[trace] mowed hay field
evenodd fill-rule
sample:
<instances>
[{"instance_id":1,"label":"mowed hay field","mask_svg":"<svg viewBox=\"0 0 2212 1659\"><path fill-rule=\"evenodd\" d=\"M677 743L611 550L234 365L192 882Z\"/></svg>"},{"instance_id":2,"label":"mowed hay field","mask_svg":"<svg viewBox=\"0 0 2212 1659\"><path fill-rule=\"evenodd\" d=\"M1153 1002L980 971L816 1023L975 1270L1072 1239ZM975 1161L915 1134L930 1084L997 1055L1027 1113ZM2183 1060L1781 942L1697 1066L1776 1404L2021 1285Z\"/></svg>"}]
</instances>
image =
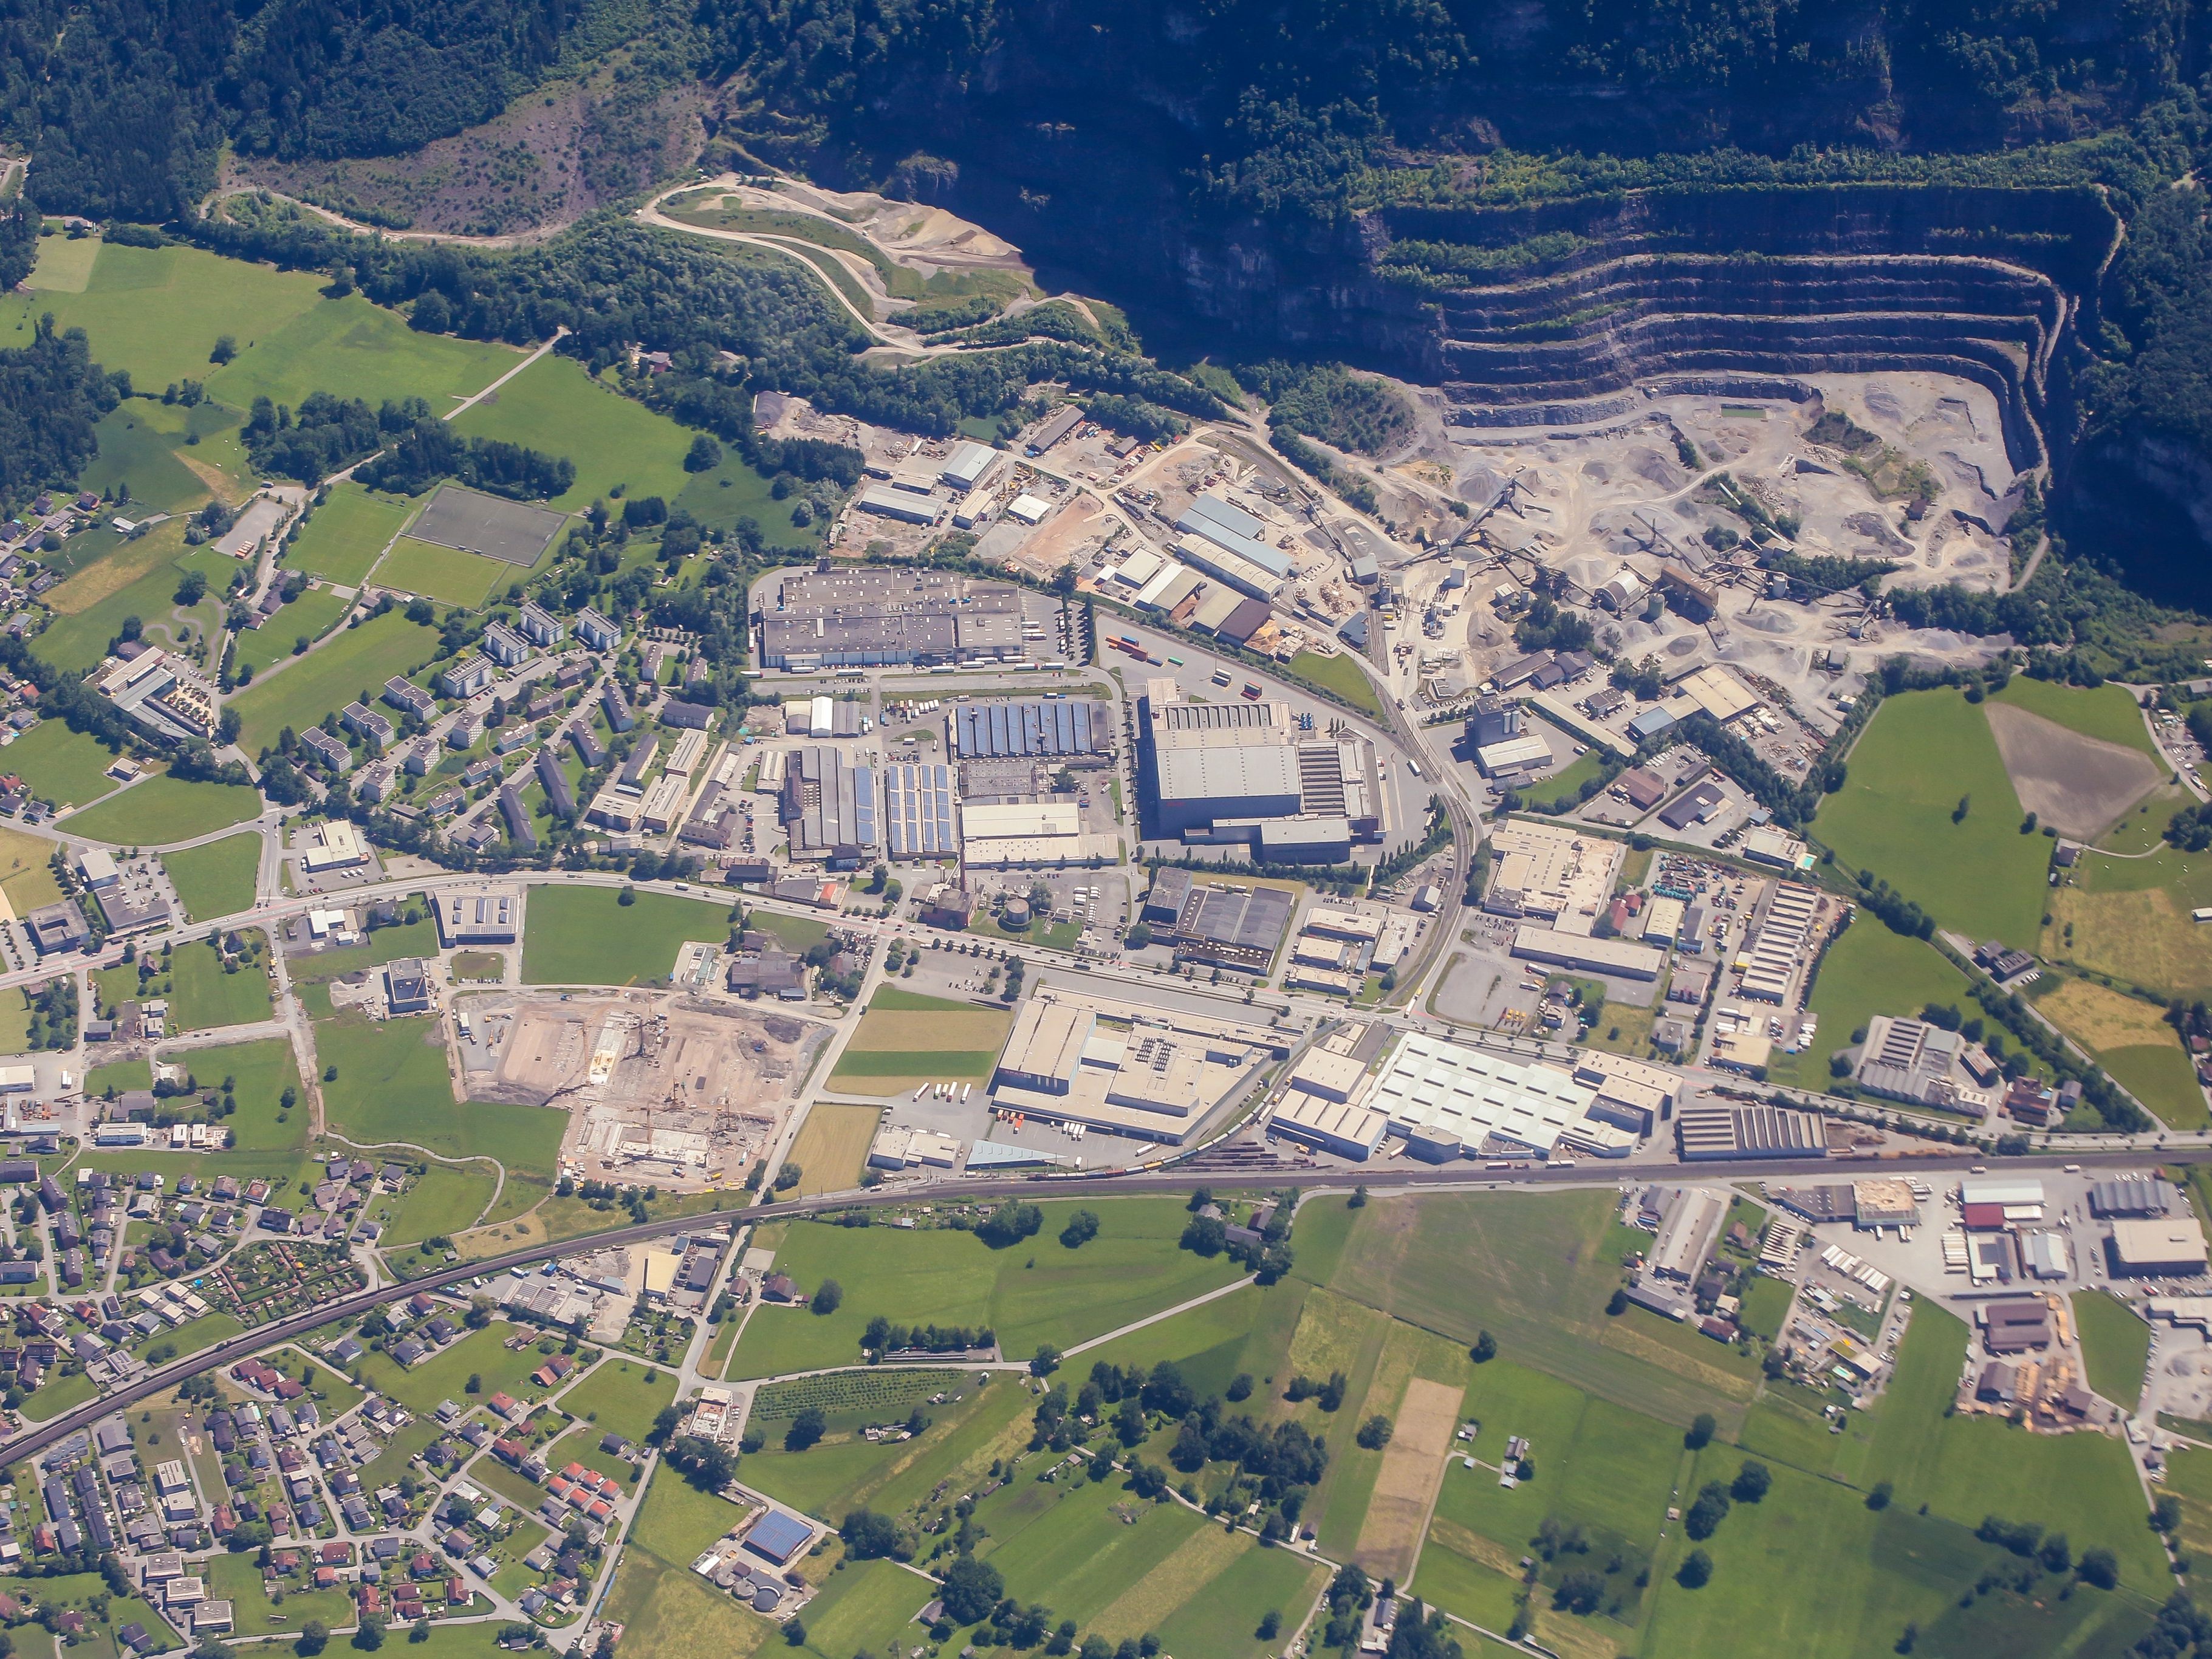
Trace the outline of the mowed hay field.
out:
<instances>
[{"instance_id":1,"label":"mowed hay field","mask_svg":"<svg viewBox=\"0 0 2212 1659\"><path fill-rule=\"evenodd\" d=\"M920 994L889 986L877 989L855 1034L842 1054L827 1086L845 1092L887 1097L936 1082L987 1085L1013 1022L1012 1012Z\"/></svg>"},{"instance_id":2,"label":"mowed hay field","mask_svg":"<svg viewBox=\"0 0 2212 1659\"><path fill-rule=\"evenodd\" d=\"M2148 857L2119 857L2087 849L2065 882L2047 895L2051 925L2043 931L2041 952L2046 958L2144 988L2163 999L2212 995L2212 927L2193 921L2193 910L2212 903L2212 854L2190 854L2162 845Z\"/></svg>"},{"instance_id":3,"label":"mowed hay field","mask_svg":"<svg viewBox=\"0 0 2212 1659\"><path fill-rule=\"evenodd\" d=\"M67 833L112 844L150 846L194 839L258 817L263 810L262 798L252 787L181 779L160 773L63 820L60 827Z\"/></svg>"},{"instance_id":4,"label":"mowed hay field","mask_svg":"<svg viewBox=\"0 0 2212 1659\"><path fill-rule=\"evenodd\" d=\"M1993 698L1994 702L2027 710L2093 739L2133 748L2170 771L2150 736L2134 696L2124 686L2109 683L2092 690L2014 674Z\"/></svg>"},{"instance_id":5,"label":"mowed hay field","mask_svg":"<svg viewBox=\"0 0 2212 1659\"><path fill-rule=\"evenodd\" d=\"M210 398L243 412L259 394L296 407L315 389L370 402L423 396L442 414L453 399L480 389L520 360L513 348L412 331L399 315L357 295L325 299L323 272L287 271L174 245L153 250L104 244L82 289L0 296L0 338L9 325L51 310L61 327L82 326L90 337L94 359L110 369L128 369L142 388L189 378L204 381ZM238 356L227 366L213 368L209 358L219 336L234 340Z\"/></svg>"},{"instance_id":6,"label":"mowed hay field","mask_svg":"<svg viewBox=\"0 0 2212 1659\"><path fill-rule=\"evenodd\" d=\"M1633 1309L1618 1319L1606 1316L1604 1304L1620 1281L1623 1253L1649 1247L1650 1237L1618 1225L1613 1194L1510 1194L1477 1203L1428 1197L1377 1199L1354 1213L1329 1290L1464 1344L1486 1328L1506 1350L1593 1395L1670 1421L1686 1423L1703 1411L1732 1428L1755 1393L1758 1369L1748 1358L1684 1327Z\"/></svg>"},{"instance_id":7,"label":"mowed hay field","mask_svg":"<svg viewBox=\"0 0 2212 1659\"><path fill-rule=\"evenodd\" d=\"M1411 1578L1459 1420L1463 1389L1418 1377L1408 1384L1395 1418L1393 1438L1384 1449L1355 1557L1372 1575L1406 1582Z\"/></svg>"},{"instance_id":8,"label":"mowed hay field","mask_svg":"<svg viewBox=\"0 0 2212 1659\"><path fill-rule=\"evenodd\" d=\"M2045 836L2019 833L2023 812L1984 714L1954 690L1906 693L1885 701L1850 753L1845 786L1824 801L1813 829L1848 870L1870 872L1932 915L1940 924L1973 937L2032 949L2037 941L2051 844ZM1967 816L1955 823L1952 817L1962 795L1970 799Z\"/></svg>"},{"instance_id":9,"label":"mowed hay field","mask_svg":"<svg viewBox=\"0 0 2212 1659\"><path fill-rule=\"evenodd\" d=\"M410 519L419 502L372 492L349 479L333 487L325 501L313 510L282 556L285 567L305 571L343 586L358 587L383 551Z\"/></svg>"},{"instance_id":10,"label":"mowed hay field","mask_svg":"<svg viewBox=\"0 0 2212 1659\"><path fill-rule=\"evenodd\" d=\"M879 1312L904 1322L992 1327L1005 1352L1025 1358L1042 1341L1063 1350L1234 1281L1243 1272L1224 1257L1201 1258L1177 1247L1188 1213L1178 1200L1146 1198L1044 1203L1041 1232L1006 1249L994 1249L971 1233L947 1228L901 1232L890 1242L876 1231L798 1220L763 1231L755 1243L776 1250L776 1266L811 1294L823 1279L836 1279L845 1293L834 1314L765 1307L756 1311L738 1345L728 1375L736 1379L859 1364L860 1338L870 1318ZM1091 1208L1102 1220L1097 1237L1071 1250L1057 1237L1077 1208Z\"/></svg>"},{"instance_id":11,"label":"mowed hay field","mask_svg":"<svg viewBox=\"0 0 2212 1659\"><path fill-rule=\"evenodd\" d=\"M802 1197L857 1187L866 1153L883 1115L880 1108L818 1102L811 1107L787 1161L799 1166L803 1172L793 1195Z\"/></svg>"},{"instance_id":12,"label":"mowed hay field","mask_svg":"<svg viewBox=\"0 0 2212 1659\"><path fill-rule=\"evenodd\" d=\"M2189 1057L2160 1006L2082 978L2066 976L2037 1002L2037 1008L2058 1028L2089 1050L2101 1066L2171 1129L2212 1127L2212 1118Z\"/></svg>"}]
</instances>

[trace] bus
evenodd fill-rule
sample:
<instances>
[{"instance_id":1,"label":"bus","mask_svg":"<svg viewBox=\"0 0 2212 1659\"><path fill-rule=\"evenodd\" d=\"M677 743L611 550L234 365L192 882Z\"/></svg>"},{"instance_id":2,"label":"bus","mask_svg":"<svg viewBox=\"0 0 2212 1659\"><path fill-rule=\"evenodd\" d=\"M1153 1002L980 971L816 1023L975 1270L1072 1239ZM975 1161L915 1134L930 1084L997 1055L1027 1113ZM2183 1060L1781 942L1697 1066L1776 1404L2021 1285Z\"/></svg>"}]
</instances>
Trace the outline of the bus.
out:
<instances>
[{"instance_id":1,"label":"bus","mask_svg":"<svg viewBox=\"0 0 2212 1659\"><path fill-rule=\"evenodd\" d=\"M1177 656L1170 655L1166 658L1167 664L1178 667L1185 666L1184 659Z\"/></svg>"}]
</instances>

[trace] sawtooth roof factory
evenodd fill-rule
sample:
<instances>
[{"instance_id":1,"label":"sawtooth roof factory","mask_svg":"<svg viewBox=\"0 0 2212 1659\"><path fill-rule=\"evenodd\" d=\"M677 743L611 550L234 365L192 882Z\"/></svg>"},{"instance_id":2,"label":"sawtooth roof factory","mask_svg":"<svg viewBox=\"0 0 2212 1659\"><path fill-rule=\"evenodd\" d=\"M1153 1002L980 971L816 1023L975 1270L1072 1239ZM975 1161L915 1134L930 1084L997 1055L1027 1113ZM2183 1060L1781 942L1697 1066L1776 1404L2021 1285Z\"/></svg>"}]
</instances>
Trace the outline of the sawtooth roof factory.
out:
<instances>
[{"instance_id":1,"label":"sawtooth roof factory","mask_svg":"<svg viewBox=\"0 0 2212 1659\"><path fill-rule=\"evenodd\" d=\"M809 572L785 579L773 607L756 612L762 665L777 670L1014 661L1042 653L1042 638L1031 641L1024 629L1022 594L1011 586L975 582L951 573L899 568L860 567Z\"/></svg>"},{"instance_id":2,"label":"sawtooth roof factory","mask_svg":"<svg viewBox=\"0 0 2212 1659\"><path fill-rule=\"evenodd\" d=\"M1389 832L1385 798L1374 747L1358 736L1300 734L1287 702L1263 698L1227 704L1184 703L1172 678L1147 681L1139 724L1139 772L1152 834L1194 844L1245 843L1265 862L1342 862L1355 842L1379 842Z\"/></svg>"},{"instance_id":3,"label":"sawtooth roof factory","mask_svg":"<svg viewBox=\"0 0 2212 1659\"><path fill-rule=\"evenodd\" d=\"M1599 1091L1558 1066L1508 1057L1419 1032L1407 1034L1386 1052L1388 1029L1376 1026L1340 1030L1303 1055L1286 1079L1268 1118L1269 1133L1346 1158L1361 1161L1373 1155L1387 1137L1397 1137L1408 1156L1437 1164L1476 1156L1549 1156L1561 1148L1591 1156L1625 1158L1637 1146L1638 1133L1618 1121L1620 1113L1600 1106Z\"/></svg>"}]
</instances>

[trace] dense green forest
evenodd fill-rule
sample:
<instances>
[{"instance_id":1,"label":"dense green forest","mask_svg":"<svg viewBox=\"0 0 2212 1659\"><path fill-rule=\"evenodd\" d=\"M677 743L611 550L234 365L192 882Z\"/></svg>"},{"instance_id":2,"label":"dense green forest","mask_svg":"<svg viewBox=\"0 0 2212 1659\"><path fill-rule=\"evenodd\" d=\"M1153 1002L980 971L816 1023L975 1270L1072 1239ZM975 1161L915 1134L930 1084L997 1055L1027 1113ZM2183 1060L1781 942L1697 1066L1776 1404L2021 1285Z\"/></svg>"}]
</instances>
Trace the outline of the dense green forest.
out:
<instances>
[{"instance_id":1,"label":"dense green forest","mask_svg":"<svg viewBox=\"0 0 2212 1659\"><path fill-rule=\"evenodd\" d=\"M91 361L86 336L77 329L57 334L50 317L41 318L29 345L0 351L0 517L18 508L43 489L69 486L98 452L94 424L120 401L128 383L106 374Z\"/></svg>"}]
</instances>

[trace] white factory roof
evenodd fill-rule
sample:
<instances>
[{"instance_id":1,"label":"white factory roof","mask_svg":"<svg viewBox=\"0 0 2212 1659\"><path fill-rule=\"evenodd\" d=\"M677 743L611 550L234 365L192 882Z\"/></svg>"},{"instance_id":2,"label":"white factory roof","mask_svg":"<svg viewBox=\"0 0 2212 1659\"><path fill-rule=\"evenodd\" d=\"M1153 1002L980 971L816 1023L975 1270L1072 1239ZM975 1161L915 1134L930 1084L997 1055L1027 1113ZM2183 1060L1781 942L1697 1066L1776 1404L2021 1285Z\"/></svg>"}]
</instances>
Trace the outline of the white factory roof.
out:
<instances>
[{"instance_id":1,"label":"white factory roof","mask_svg":"<svg viewBox=\"0 0 2212 1659\"><path fill-rule=\"evenodd\" d=\"M1587 1115L1595 1094L1559 1067L1516 1061L1419 1033L1410 1033L1401 1041L1365 1098L1366 1103L1389 1114L1394 1130L1455 1136L1472 1150L1494 1133L1548 1152L1565 1128Z\"/></svg>"},{"instance_id":2,"label":"white factory roof","mask_svg":"<svg viewBox=\"0 0 2212 1659\"><path fill-rule=\"evenodd\" d=\"M1968 1205L2022 1206L2041 1206L2045 1201L2044 1186L2039 1180L1968 1179L1961 1182L1961 1202Z\"/></svg>"},{"instance_id":3,"label":"white factory roof","mask_svg":"<svg viewBox=\"0 0 2212 1659\"><path fill-rule=\"evenodd\" d=\"M1006 507L1007 514L1020 523L1030 525L1037 524L1053 510L1053 503L1024 491Z\"/></svg>"},{"instance_id":4,"label":"white factory roof","mask_svg":"<svg viewBox=\"0 0 2212 1659\"><path fill-rule=\"evenodd\" d=\"M1532 733L1507 738L1480 747L1477 752L1478 764L1486 775L1547 761L1551 753L1548 741L1540 734Z\"/></svg>"}]
</instances>

